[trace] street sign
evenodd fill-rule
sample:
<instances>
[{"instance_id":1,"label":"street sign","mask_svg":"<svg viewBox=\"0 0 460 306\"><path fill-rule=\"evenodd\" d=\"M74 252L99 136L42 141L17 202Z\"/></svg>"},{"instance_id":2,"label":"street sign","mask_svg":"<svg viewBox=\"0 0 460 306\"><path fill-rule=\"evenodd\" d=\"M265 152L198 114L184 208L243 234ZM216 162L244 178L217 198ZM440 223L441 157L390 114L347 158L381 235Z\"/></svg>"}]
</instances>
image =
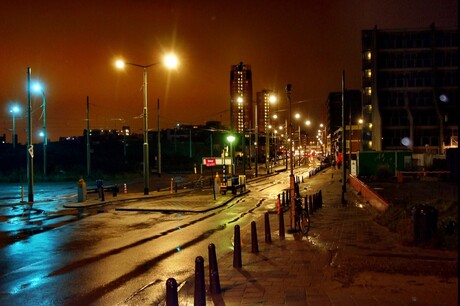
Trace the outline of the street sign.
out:
<instances>
[{"instance_id":1,"label":"street sign","mask_svg":"<svg viewBox=\"0 0 460 306\"><path fill-rule=\"evenodd\" d=\"M32 146L31 144L28 148L28 152L30 155L32 159L34 156L33 144Z\"/></svg>"},{"instance_id":2,"label":"street sign","mask_svg":"<svg viewBox=\"0 0 460 306\"><path fill-rule=\"evenodd\" d=\"M202 160L202 165L210 167L214 166L225 165L231 165L232 163L232 159L229 157L222 158L220 157L203 157Z\"/></svg>"},{"instance_id":3,"label":"street sign","mask_svg":"<svg viewBox=\"0 0 460 306\"><path fill-rule=\"evenodd\" d=\"M207 167L216 166L216 159L214 158L206 158L205 161L205 163Z\"/></svg>"}]
</instances>

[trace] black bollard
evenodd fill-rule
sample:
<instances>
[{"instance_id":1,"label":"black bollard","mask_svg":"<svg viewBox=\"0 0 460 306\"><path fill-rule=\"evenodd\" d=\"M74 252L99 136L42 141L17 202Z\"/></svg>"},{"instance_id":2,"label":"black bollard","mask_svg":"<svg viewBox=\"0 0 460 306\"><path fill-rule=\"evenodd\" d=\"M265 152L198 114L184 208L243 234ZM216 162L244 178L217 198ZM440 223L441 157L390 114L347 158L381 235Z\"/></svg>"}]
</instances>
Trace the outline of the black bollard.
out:
<instances>
[{"instance_id":1,"label":"black bollard","mask_svg":"<svg viewBox=\"0 0 460 306\"><path fill-rule=\"evenodd\" d=\"M195 262L195 278L194 299L194 305L205 306L206 304L205 284L204 265L204 260L202 256L197 256Z\"/></svg>"},{"instance_id":2,"label":"black bollard","mask_svg":"<svg viewBox=\"0 0 460 306\"><path fill-rule=\"evenodd\" d=\"M309 204L310 214L313 214L314 212L313 200L313 196L311 195L309 195Z\"/></svg>"},{"instance_id":3,"label":"black bollard","mask_svg":"<svg viewBox=\"0 0 460 306\"><path fill-rule=\"evenodd\" d=\"M169 278L166 282L166 306L177 306L179 305L178 301L177 284L176 280L173 278Z\"/></svg>"},{"instance_id":4,"label":"black bollard","mask_svg":"<svg viewBox=\"0 0 460 306\"><path fill-rule=\"evenodd\" d=\"M210 292L213 294L220 294L221 292L220 282L219 277L217 261L215 246L212 242L208 247L209 267L209 272Z\"/></svg>"},{"instance_id":5,"label":"black bollard","mask_svg":"<svg viewBox=\"0 0 460 306\"><path fill-rule=\"evenodd\" d=\"M284 219L284 214L283 210L281 210L279 215L279 233L280 239L284 239L285 237Z\"/></svg>"},{"instance_id":6,"label":"black bollard","mask_svg":"<svg viewBox=\"0 0 460 306\"><path fill-rule=\"evenodd\" d=\"M282 195L282 206L284 207L286 203L285 200L285 193L283 190Z\"/></svg>"},{"instance_id":7,"label":"black bollard","mask_svg":"<svg viewBox=\"0 0 460 306\"><path fill-rule=\"evenodd\" d=\"M302 175L301 180L303 184L304 182L304 177Z\"/></svg>"},{"instance_id":8,"label":"black bollard","mask_svg":"<svg viewBox=\"0 0 460 306\"><path fill-rule=\"evenodd\" d=\"M105 201L104 189L103 185L100 189L100 191L101 201Z\"/></svg>"},{"instance_id":9,"label":"black bollard","mask_svg":"<svg viewBox=\"0 0 460 306\"><path fill-rule=\"evenodd\" d=\"M319 205L321 209L323 205L322 195L322 191L320 189L319 194Z\"/></svg>"},{"instance_id":10,"label":"black bollard","mask_svg":"<svg viewBox=\"0 0 460 306\"><path fill-rule=\"evenodd\" d=\"M267 211L264 215L265 223L265 241L266 243L270 243L272 242L271 237L271 233L269 219L269 214Z\"/></svg>"},{"instance_id":11,"label":"black bollard","mask_svg":"<svg viewBox=\"0 0 460 306\"><path fill-rule=\"evenodd\" d=\"M318 208L317 195L317 194L316 192L313 196L313 209L315 212Z\"/></svg>"},{"instance_id":12,"label":"black bollard","mask_svg":"<svg viewBox=\"0 0 460 306\"><path fill-rule=\"evenodd\" d=\"M251 252L254 253L258 253L259 251L258 246L257 231L256 227L256 223L257 222L253 221L251 223Z\"/></svg>"},{"instance_id":13,"label":"black bollard","mask_svg":"<svg viewBox=\"0 0 460 306\"><path fill-rule=\"evenodd\" d=\"M308 200L307 196L305 196L304 201L304 209L307 210L308 213Z\"/></svg>"},{"instance_id":14,"label":"black bollard","mask_svg":"<svg viewBox=\"0 0 460 306\"><path fill-rule=\"evenodd\" d=\"M233 266L235 268L241 268L242 266L241 248L240 229L239 225L235 225L234 230L234 247Z\"/></svg>"}]
</instances>

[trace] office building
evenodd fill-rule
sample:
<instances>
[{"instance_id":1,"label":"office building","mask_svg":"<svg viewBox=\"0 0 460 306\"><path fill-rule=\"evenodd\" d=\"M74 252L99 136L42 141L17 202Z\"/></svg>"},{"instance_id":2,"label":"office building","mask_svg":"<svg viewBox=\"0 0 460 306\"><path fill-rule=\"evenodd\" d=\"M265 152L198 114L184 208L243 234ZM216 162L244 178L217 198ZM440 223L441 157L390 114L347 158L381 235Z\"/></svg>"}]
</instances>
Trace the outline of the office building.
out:
<instances>
[{"instance_id":1,"label":"office building","mask_svg":"<svg viewBox=\"0 0 460 306\"><path fill-rule=\"evenodd\" d=\"M363 125L363 150L410 150L416 153L429 152L435 154L444 154L446 148L454 146L458 139L458 110L459 106L458 93L458 29L437 29L434 24L424 29L384 30L376 28L362 31Z\"/></svg>"},{"instance_id":2,"label":"office building","mask_svg":"<svg viewBox=\"0 0 460 306\"><path fill-rule=\"evenodd\" d=\"M231 130L238 133L252 129L253 115L252 80L251 66L240 62L239 64L231 66L230 77L230 106L231 126Z\"/></svg>"}]
</instances>

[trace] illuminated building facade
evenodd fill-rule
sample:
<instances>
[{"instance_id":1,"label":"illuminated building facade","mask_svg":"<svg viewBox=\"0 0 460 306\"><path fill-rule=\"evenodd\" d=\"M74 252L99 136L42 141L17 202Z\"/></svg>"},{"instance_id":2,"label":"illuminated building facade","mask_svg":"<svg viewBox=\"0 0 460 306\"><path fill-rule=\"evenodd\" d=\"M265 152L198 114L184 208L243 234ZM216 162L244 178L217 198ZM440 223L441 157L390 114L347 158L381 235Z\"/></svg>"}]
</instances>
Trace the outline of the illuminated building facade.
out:
<instances>
[{"instance_id":1,"label":"illuminated building facade","mask_svg":"<svg viewBox=\"0 0 460 306\"><path fill-rule=\"evenodd\" d=\"M433 23L430 28L410 30L381 30L376 28L362 31L363 137L363 150L411 150L416 153L429 151L433 153L443 154L446 148L453 146L458 140L458 29L436 29Z\"/></svg>"},{"instance_id":2,"label":"illuminated building facade","mask_svg":"<svg viewBox=\"0 0 460 306\"><path fill-rule=\"evenodd\" d=\"M250 130L253 116L252 82L252 77L251 66L241 62L241 63L231 66L230 77L230 106L231 126L231 130L238 133Z\"/></svg>"}]
</instances>

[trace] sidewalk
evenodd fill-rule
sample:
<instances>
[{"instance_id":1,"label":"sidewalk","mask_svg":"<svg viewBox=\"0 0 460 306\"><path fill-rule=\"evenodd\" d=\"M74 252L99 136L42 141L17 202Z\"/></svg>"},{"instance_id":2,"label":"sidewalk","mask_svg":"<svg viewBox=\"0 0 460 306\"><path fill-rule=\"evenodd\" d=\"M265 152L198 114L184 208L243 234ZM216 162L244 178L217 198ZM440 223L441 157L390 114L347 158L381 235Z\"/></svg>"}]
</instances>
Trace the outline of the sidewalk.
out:
<instances>
[{"instance_id":1,"label":"sidewalk","mask_svg":"<svg viewBox=\"0 0 460 306\"><path fill-rule=\"evenodd\" d=\"M396 235L373 221L375 210L359 198L348 185L345 197L348 204L344 207L341 202L342 193L339 170L326 169L300 185L301 195L322 191L323 207L314 213L308 238L288 233L289 225L289 214L284 214L286 239L279 238L278 216L270 213L271 243L264 242L264 219L256 220L259 252L255 254L251 253L251 238L250 229L245 228L241 230L242 250L242 269L233 268L233 252L225 254L217 254L221 294L210 295L209 288L208 259L205 257L205 276L207 305L409 305L458 305L458 252L453 252L401 246ZM179 294L179 305L194 305L194 278L180 285Z\"/></svg>"}]
</instances>

